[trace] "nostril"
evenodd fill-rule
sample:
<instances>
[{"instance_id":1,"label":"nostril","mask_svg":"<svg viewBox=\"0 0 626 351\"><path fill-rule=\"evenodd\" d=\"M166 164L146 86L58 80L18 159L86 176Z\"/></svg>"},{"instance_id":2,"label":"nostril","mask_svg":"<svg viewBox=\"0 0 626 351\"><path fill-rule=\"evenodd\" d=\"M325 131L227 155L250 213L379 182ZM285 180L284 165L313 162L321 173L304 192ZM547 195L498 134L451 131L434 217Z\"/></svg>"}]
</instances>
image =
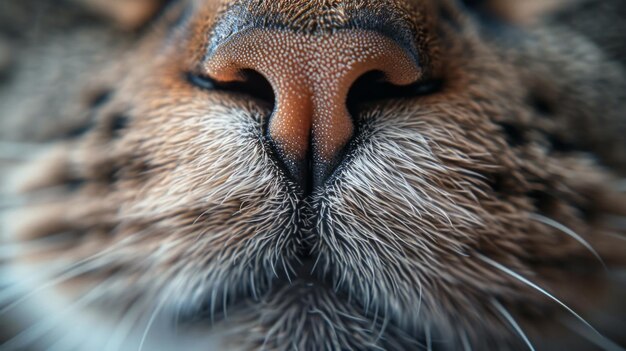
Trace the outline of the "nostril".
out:
<instances>
[{"instance_id":1,"label":"nostril","mask_svg":"<svg viewBox=\"0 0 626 351\"><path fill-rule=\"evenodd\" d=\"M260 73L251 69L245 69L240 72L242 79L243 80L219 84L222 89L245 94L264 102L273 105L275 100L275 93L269 81Z\"/></svg>"},{"instance_id":2,"label":"nostril","mask_svg":"<svg viewBox=\"0 0 626 351\"><path fill-rule=\"evenodd\" d=\"M349 91L346 102L348 110L354 121L358 118L359 112L363 105L364 104L375 99L380 99L383 91L384 91L384 73L381 71L371 71L364 74L355 81ZM358 122L354 124L358 126Z\"/></svg>"},{"instance_id":3,"label":"nostril","mask_svg":"<svg viewBox=\"0 0 626 351\"><path fill-rule=\"evenodd\" d=\"M203 71L213 79L212 86L244 93L269 102L272 106L272 113L267 120L267 136L292 179L306 189L324 184L344 157L346 149L359 125L354 121L355 112L354 107L370 99L407 96L417 93L421 94L426 90L410 85L423 79L425 72L415 51L377 31L354 29L348 29L330 33L312 34L293 32L285 30L259 28L240 31L210 50L203 61Z\"/></svg>"},{"instance_id":4,"label":"nostril","mask_svg":"<svg viewBox=\"0 0 626 351\"><path fill-rule=\"evenodd\" d=\"M436 79L421 79L412 84L406 85L395 85L389 82L382 71L376 70L367 72L357 79L350 89L347 99L347 103L348 109L353 118L357 117L361 108L366 104L381 100L399 98L405 99L429 95L439 92L443 86L443 81Z\"/></svg>"},{"instance_id":5,"label":"nostril","mask_svg":"<svg viewBox=\"0 0 626 351\"><path fill-rule=\"evenodd\" d=\"M216 82L209 77L205 75L194 73L187 73L186 78L189 83L194 86L201 89L206 90L216 90Z\"/></svg>"},{"instance_id":6,"label":"nostril","mask_svg":"<svg viewBox=\"0 0 626 351\"><path fill-rule=\"evenodd\" d=\"M274 91L270 83L263 75L256 71L251 69L247 69L239 71L240 80L229 82L220 82L207 75L191 73L187 74L187 80L193 85L204 90L217 91L225 91L234 93L245 94L269 105L273 108L275 99Z\"/></svg>"}]
</instances>

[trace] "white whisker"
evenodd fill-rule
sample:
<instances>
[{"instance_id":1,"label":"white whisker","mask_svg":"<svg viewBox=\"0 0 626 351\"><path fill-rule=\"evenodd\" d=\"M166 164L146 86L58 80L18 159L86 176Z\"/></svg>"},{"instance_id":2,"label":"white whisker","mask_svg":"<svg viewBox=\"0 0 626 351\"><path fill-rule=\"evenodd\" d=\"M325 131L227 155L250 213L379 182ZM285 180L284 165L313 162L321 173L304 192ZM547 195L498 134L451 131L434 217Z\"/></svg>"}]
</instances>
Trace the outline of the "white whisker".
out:
<instances>
[{"instance_id":1,"label":"white whisker","mask_svg":"<svg viewBox=\"0 0 626 351\"><path fill-rule=\"evenodd\" d=\"M594 331L598 335L602 336L594 327L581 316L568 306L557 298L545 290L534 283L525 278L519 274L506 267L501 264L494 261L489 258L479 254L477 257L486 263L503 272L523 283L534 289L552 300L558 304L583 323L590 329Z\"/></svg>"},{"instance_id":2,"label":"white whisker","mask_svg":"<svg viewBox=\"0 0 626 351\"><path fill-rule=\"evenodd\" d=\"M606 351L626 351L625 349L617 344L611 340L607 338L602 335L598 335L594 333L589 333L588 329L582 328L574 323L570 320L562 320L563 325L572 331L583 337L584 339Z\"/></svg>"},{"instance_id":3,"label":"white whisker","mask_svg":"<svg viewBox=\"0 0 626 351\"><path fill-rule=\"evenodd\" d=\"M523 340L531 351L536 350L524 332L519 325L512 316L501 303L496 300L492 300L492 303L498 311L513 328L519 335Z\"/></svg>"},{"instance_id":4,"label":"white whisker","mask_svg":"<svg viewBox=\"0 0 626 351\"><path fill-rule=\"evenodd\" d=\"M142 317L144 311L143 308L145 306L136 305L125 313L122 317L119 323L113 332L109 340L105 346L104 346L103 350L108 351L116 351L121 349L121 347L131 334L133 330Z\"/></svg>"},{"instance_id":5,"label":"white whisker","mask_svg":"<svg viewBox=\"0 0 626 351\"><path fill-rule=\"evenodd\" d=\"M0 316L5 314L45 290L67 281L93 269L91 265L96 263L96 259L106 254L108 251L103 251L89 257L81 260L69 266L58 270L58 273L65 272L51 281L44 284L33 290L6 306L0 310ZM14 290L23 291L23 284L24 285L31 281L35 281L42 276L37 276L29 280L20 282L22 286L18 285L15 286ZM18 294L12 292L11 296ZM49 276L56 275L57 274L52 274ZM3 295L7 293L4 291Z\"/></svg>"},{"instance_id":6,"label":"white whisker","mask_svg":"<svg viewBox=\"0 0 626 351\"><path fill-rule=\"evenodd\" d=\"M425 327L424 334L425 332L425 339L427 351L432 351L432 336L429 323Z\"/></svg>"},{"instance_id":7,"label":"white whisker","mask_svg":"<svg viewBox=\"0 0 626 351\"><path fill-rule=\"evenodd\" d=\"M168 299L170 294L169 293L162 297L160 302L155 308L152 314L149 319L144 332L141 339L138 349L138 351L143 351L147 338L152 327L158 315L164 307Z\"/></svg>"},{"instance_id":8,"label":"white whisker","mask_svg":"<svg viewBox=\"0 0 626 351\"><path fill-rule=\"evenodd\" d=\"M94 288L88 293L69 306L59 313L43 320L27 328L0 346L0 350L20 349L29 345L31 345L51 331L70 313L85 306L94 300L94 295L99 292L97 288Z\"/></svg>"},{"instance_id":9,"label":"white whisker","mask_svg":"<svg viewBox=\"0 0 626 351\"><path fill-rule=\"evenodd\" d=\"M626 235L621 234L612 232L608 232L603 234L617 239L620 240L626 241Z\"/></svg>"},{"instance_id":10,"label":"white whisker","mask_svg":"<svg viewBox=\"0 0 626 351\"><path fill-rule=\"evenodd\" d=\"M464 331L463 330L460 334L461 340L463 346L463 350L466 351L472 351L472 348L470 343L469 338L466 332Z\"/></svg>"},{"instance_id":11,"label":"white whisker","mask_svg":"<svg viewBox=\"0 0 626 351\"><path fill-rule=\"evenodd\" d=\"M0 315L4 314L46 289L50 288L95 269L100 268L109 262L106 258L107 255L114 253L125 245L131 243L135 240L139 240L142 236L138 236L130 240L122 241L104 250L88 256L70 264L58 264L51 268L49 267L41 266L37 274L33 273L29 275L27 279L21 279L16 282L8 282L11 284L0 293L0 302L9 300L13 300L10 304L0 309ZM30 284L43 278L48 279L52 279L34 290L25 288ZM23 292L27 292L26 296ZM97 261L102 259L102 262Z\"/></svg>"},{"instance_id":12,"label":"white whisker","mask_svg":"<svg viewBox=\"0 0 626 351\"><path fill-rule=\"evenodd\" d=\"M620 216L606 216L608 224L612 227L618 229L626 230L626 217Z\"/></svg>"},{"instance_id":13,"label":"white whisker","mask_svg":"<svg viewBox=\"0 0 626 351\"><path fill-rule=\"evenodd\" d=\"M71 334L68 333L68 334L64 336L59 338L58 340L48 347L46 351L60 351L75 350L77 349L77 345L75 345L76 341Z\"/></svg>"},{"instance_id":14,"label":"white whisker","mask_svg":"<svg viewBox=\"0 0 626 351\"><path fill-rule=\"evenodd\" d=\"M567 235L571 237L577 241L591 252L599 261L603 265L606 270L607 267L600 255L597 252L589 243L578 234L569 228L562 224L554 220L544 216L537 214L530 214L529 217L530 218L558 230Z\"/></svg>"}]
</instances>

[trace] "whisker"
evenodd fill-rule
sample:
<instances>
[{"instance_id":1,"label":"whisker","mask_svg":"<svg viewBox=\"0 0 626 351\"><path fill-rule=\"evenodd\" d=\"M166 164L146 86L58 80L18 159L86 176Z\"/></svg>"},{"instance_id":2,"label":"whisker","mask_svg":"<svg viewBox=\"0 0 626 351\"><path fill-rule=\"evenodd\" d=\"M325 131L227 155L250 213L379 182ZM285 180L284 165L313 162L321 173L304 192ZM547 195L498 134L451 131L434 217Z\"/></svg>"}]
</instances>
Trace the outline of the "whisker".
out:
<instances>
[{"instance_id":1,"label":"whisker","mask_svg":"<svg viewBox=\"0 0 626 351\"><path fill-rule=\"evenodd\" d=\"M572 309L564 303L544 289L515 272L499 263L498 263L483 255L479 254L477 257L486 263L503 272L523 283L539 292L555 302L565 309L576 318L583 323L590 329L594 331L598 335L602 336L593 326L582 317L578 314Z\"/></svg>"},{"instance_id":2,"label":"whisker","mask_svg":"<svg viewBox=\"0 0 626 351\"><path fill-rule=\"evenodd\" d=\"M460 334L461 340L463 346L463 350L466 351L472 351L472 348L470 343L469 338L466 331L462 331Z\"/></svg>"},{"instance_id":3,"label":"whisker","mask_svg":"<svg viewBox=\"0 0 626 351\"><path fill-rule=\"evenodd\" d=\"M35 282L38 280L49 278L61 273L66 270L64 264L61 269L55 266L53 269L48 267L45 274L32 274L28 276L28 279L22 279L19 281L6 281L10 279L5 279L5 284L0 294L0 304L5 304L11 301L16 304L15 298L27 298L23 295L26 290L29 290L28 284ZM0 315L14 308L10 305L4 307L4 309L0 310ZM33 294L38 293L33 290Z\"/></svg>"},{"instance_id":4,"label":"whisker","mask_svg":"<svg viewBox=\"0 0 626 351\"><path fill-rule=\"evenodd\" d=\"M380 330L375 340L376 340L376 342L380 341L384 336L384 334L388 326L389 320L389 315L387 314L385 314L382 319Z\"/></svg>"},{"instance_id":5,"label":"whisker","mask_svg":"<svg viewBox=\"0 0 626 351\"><path fill-rule=\"evenodd\" d=\"M45 290L60 284L75 277L88 270L89 269L77 270L76 272L72 271L71 274L66 273L26 294L27 295L22 295L26 288L27 283L21 282L2 292L2 296L0 299L2 301L17 299L1 309L0 310L0 316L5 314L13 310L17 307L35 296ZM29 281L34 281L41 278L41 276L36 276L38 277Z\"/></svg>"},{"instance_id":6,"label":"whisker","mask_svg":"<svg viewBox=\"0 0 626 351\"><path fill-rule=\"evenodd\" d=\"M64 309L61 313L54 315L50 318L45 319L27 328L0 346L0 350L4 350L19 349L28 345L31 345L46 334L53 330L60 322L64 318L73 311L74 311L83 307L95 300L94 297L95 293L99 292L95 287L87 294L80 298L69 306Z\"/></svg>"},{"instance_id":7,"label":"whisker","mask_svg":"<svg viewBox=\"0 0 626 351\"><path fill-rule=\"evenodd\" d=\"M131 334L133 330L137 325L144 313L143 306L137 304L123 315L118 325L113 332L109 340L103 349L104 350L115 351L120 350L122 346Z\"/></svg>"},{"instance_id":8,"label":"whisker","mask_svg":"<svg viewBox=\"0 0 626 351\"><path fill-rule=\"evenodd\" d=\"M144 332L141 339L138 349L138 351L143 351L144 346L150 331L159 313L161 312L170 296L170 293L168 293L162 297L161 300L154 310L152 314L149 319Z\"/></svg>"},{"instance_id":9,"label":"whisker","mask_svg":"<svg viewBox=\"0 0 626 351\"><path fill-rule=\"evenodd\" d=\"M72 335L68 333L68 334L62 337L61 337L55 342L47 348L47 351L59 351L76 350L78 349L77 345L75 345L76 340L71 341L69 340L73 339Z\"/></svg>"},{"instance_id":10,"label":"whisker","mask_svg":"<svg viewBox=\"0 0 626 351\"><path fill-rule=\"evenodd\" d=\"M142 236L138 235L130 240L123 240L99 252L81 259L68 265L60 265L60 269L55 267L46 271L45 274L31 275L26 280L22 279L18 282L11 283L12 287L4 290L0 296L0 302L19 297L19 299L0 310L0 315L4 314L43 290L54 286L93 270L111 262L111 260L107 260L105 256L115 252L126 245L134 243L137 240L141 240ZM23 296L26 285L43 278L46 279L54 279ZM102 258L102 262L97 261Z\"/></svg>"},{"instance_id":11,"label":"whisker","mask_svg":"<svg viewBox=\"0 0 626 351\"><path fill-rule=\"evenodd\" d=\"M625 349L617 344L611 340L601 335L597 335L593 333L589 333L588 329L581 328L570 320L561 320L562 324L567 328L576 333L591 343L606 351L626 351Z\"/></svg>"},{"instance_id":12,"label":"whisker","mask_svg":"<svg viewBox=\"0 0 626 351\"><path fill-rule=\"evenodd\" d=\"M612 227L618 229L626 230L626 217L620 216L608 215L610 216L606 216L608 224Z\"/></svg>"},{"instance_id":13,"label":"whisker","mask_svg":"<svg viewBox=\"0 0 626 351\"><path fill-rule=\"evenodd\" d=\"M425 332L425 340L427 351L432 351L432 336L429 323L425 327L424 334Z\"/></svg>"},{"instance_id":14,"label":"whisker","mask_svg":"<svg viewBox=\"0 0 626 351\"><path fill-rule=\"evenodd\" d=\"M626 235L623 235L618 233L610 232L606 232L605 235L615 238L619 240L623 240L626 241Z\"/></svg>"},{"instance_id":15,"label":"whisker","mask_svg":"<svg viewBox=\"0 0 626 351\"><path fill-rule=\"evenodd\" d=\"M606 270L608 269L605 263L601 257L593 247L584 239L578 234L569 228L562 224L554 220L544 216L537 214L530 214L528 217L538 222L542 223L560 231L565 234L571 237L577 241L592 253L599 261Z\"/></svg>"},{"instance_id":16,"label":"whisker","mask_svg":"<svg viewBox=\"0 0 626 351\"><path fill-rule=\"evenodd\" d=\"M77 277L84 273L88 272L96 267L96 260L107 254L109 250L105 250L88 257L61 269L56 273L48 275L48 276L52 277L58 274L62 273L61 275L39 287L6 306L0 310L0 316L3 315L12 310L29 299L47 289L53 287L73 278ZM25 284L36 281L47 275L38 275L29 280L21 281L13 287L14 292L8 293L3 291L3 295L9 295L9 298L24 291ZM7 298L3 296L0 300L1 301Z\"/></svg>"},{"instance_id":17,"label":"whisker","mask_svg":"<svg viewBox=\"0 0 626 351\"><path fill-rule=\"evenodd\" d=\"M531 351L535 351L534 347L522 329L509 312L501 303L494 299L492 303L498 311L513 328L519 335L526 344Z\"/></svg>"}]
</instances>

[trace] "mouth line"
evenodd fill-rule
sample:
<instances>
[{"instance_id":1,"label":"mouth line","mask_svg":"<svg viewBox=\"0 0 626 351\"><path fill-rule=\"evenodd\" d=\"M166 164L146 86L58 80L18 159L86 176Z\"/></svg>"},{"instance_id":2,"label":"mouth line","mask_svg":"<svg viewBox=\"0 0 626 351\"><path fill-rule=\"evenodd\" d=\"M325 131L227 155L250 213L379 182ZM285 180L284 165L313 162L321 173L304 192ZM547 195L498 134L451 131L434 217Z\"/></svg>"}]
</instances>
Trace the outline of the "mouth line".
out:
<instances>
[{"instance_id":1,"label":"mouth line","mask_svg":"<svg viewBox=\"0 0 626 351\"><path fill-rule=\"evenodd\" d=\"M398 335L405 339L395 341L402 344L406 343L407 347L402 349L417 349L417 345L423 345L424 340L415 328L400 324L375 310L369 311L359 303L359 299L345 290L339 290L333 287L332 281L322 277L315 259L308 257L300 261L289 280L285 277L279 277L274 280L274 284L259 296L243 295L230 301L226 306L219 306L213 313L195 314L180 324L196 327L201 326L213 327L230 323L239 323L243 321L255 325L268 322L268 316L280 316L284 313L289 313L294 310L300 311L299 316L309 325L322 328L330 321L321 321L316 317L319 311L324 311L333 306L339 311L349 311L349 314L331 314L340 317L346 317L351 323L356 321L355 327L363 328L363 322L372 328L383 328L377 331L377 334L387 333L391 336ZM407 337L414 338L408 342ZM333 322L341 323L340 319Z\"/></svg>"},{"instance_id":2,"label":"mouth line","mask_svg":"<svg viewBox=\"0 0 626 351\"><path fill-rule=\"evenodd\" d=\"M267 289L253 293L245 293L233 296L223 301L219 301L214 305L207 300L200 306L193 306L189 305L190 309L185 310L181 313L177 313L178 320L184 324L188 324L192 325L199 322L203 324L207 322L214 324L227 320L231 309L236 311L251 305L263 304L267 299L271 299L282 292L289 291L294 294L303 294L314 291L323 291L327 294L335 295L339 299L346 300L340 297L341 292L334 288L334 284L319 271L319 265L316 265L317 260L310 256L303 258L294 258L285 270L277 270Z\"/></svg>"},{"instance_id":3,"label":"mouth line","mask_svg":"<svg viewBox=\"0 0 626 351\"><path fill-rule=\"evenodd\" d=\"M345 288L340 289L329 271L327 259L324 255L316 250L313 238L320 238L316 228L310 223L316 223L314 219L318 217L317 210L320 205L320 197L311 194L298 200L298 208L296 216L302 216L297 232L292 239L292 249L284 252L278 260L270 267L257 267L257 272L250 272L250 276L237 284L239 288L230 288L234 295L221 299L214 299L210 291L206 292L208 297L198 304L191 303L185 317L190 322L205 320L213 323L228 318L226 311L232 309L237 310L248 305L264 304L267 300L286 291L299 294L314 291L323 291L327 294L334 295L341 300L345 300L345 296L340 298L339 295L352 295ZM255 280L254 276L259 279L253 285L243 289L240 288L249 284L248 279Z\"/></svg>"},{"instance_id":4,"label":"mouth line","mask_svg":"<svg viewBox=\"0 0 626 351\"><path fill-rule=\"evenodd\" d=\"M290 265L292 273L293 275L281 274L275 279L278 286L281 286L303 284L309 286L313 286L332 289L333 284L325 277L323 272L319 272L318 267L318 259L316 259L311 256L307 256L303 258L299 257L292 260L293 264Z\"/></svg>"}]
</instances>

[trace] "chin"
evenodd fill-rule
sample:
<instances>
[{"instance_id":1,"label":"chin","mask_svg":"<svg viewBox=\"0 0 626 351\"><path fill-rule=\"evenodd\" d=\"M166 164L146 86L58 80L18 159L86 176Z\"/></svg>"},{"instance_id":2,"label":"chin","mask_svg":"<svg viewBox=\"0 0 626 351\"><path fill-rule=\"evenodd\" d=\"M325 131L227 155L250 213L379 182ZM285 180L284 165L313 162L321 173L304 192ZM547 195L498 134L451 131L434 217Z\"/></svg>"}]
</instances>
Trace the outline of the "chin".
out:
<instances>
[{"instance_id":1,"label":"chin","mask_svg":"<svg viewBox=\"0 0 626 351\"><path fill-rule=\"evenodd\" d=\"M112 2L103 16L116 24L129 44L120 52L97 51L108 64L91 66L84 89L64 111L80 124L50 126L61 134L38 144L3 180L0 226L3 287L0 312L18 323L1 350L195 351L200 350L559 350L622 349L626 290L626 232L624 203L626 81L621 64L587 36L559 25L554 3L521 9L507 1L481 4L452 0L394 0L322 2L296 1L178 1L169 2L157 13L154 4L136 17L118 17L123 7Z\"/></svg>"}]
</instances>

